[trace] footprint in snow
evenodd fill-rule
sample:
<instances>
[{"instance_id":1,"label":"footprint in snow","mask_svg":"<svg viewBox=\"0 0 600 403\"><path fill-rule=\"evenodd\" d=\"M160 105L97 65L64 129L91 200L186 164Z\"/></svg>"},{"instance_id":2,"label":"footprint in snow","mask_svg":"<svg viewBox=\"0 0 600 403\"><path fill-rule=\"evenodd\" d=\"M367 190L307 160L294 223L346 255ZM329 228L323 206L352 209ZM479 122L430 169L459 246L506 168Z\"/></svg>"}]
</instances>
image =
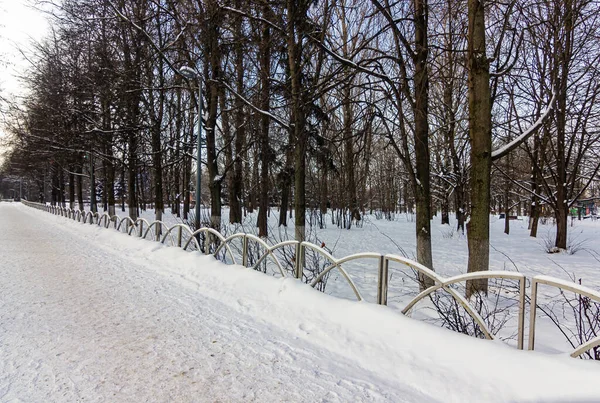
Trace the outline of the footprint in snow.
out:
<instances>
[{"instance_id":1,"label":"footprint in snow","mask_svg":"<svg viewBox=\"0 0 600 403\"><path fill-rule=\"evenodd\" d=\"M299 325L299 329L304 332L308 335L312 332L313 328L313 326L308 325L304 323L302 323Z\"/></svg>"}]
</instances>

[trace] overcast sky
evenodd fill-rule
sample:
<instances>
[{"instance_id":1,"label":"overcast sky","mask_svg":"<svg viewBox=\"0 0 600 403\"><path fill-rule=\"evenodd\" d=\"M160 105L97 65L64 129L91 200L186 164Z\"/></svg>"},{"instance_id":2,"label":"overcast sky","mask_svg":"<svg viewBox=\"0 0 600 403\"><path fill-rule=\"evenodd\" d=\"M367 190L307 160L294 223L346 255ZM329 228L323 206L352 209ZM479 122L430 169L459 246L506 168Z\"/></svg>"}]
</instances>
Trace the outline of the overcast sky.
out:
<instances>
[{"instance_id":1,"label":"overcast sky","mask_svg":"<svg viewBox=\"0 0 600 403\"><path fill-rule=\"evenodd\" d=\"M27 66L27 63L18 51L19 47L25 51L31 50L31 40L39 41L47 31L48 27L45 16L30 5L33 3L29 0L0 0L0 53L2 57L3 66L0 70L0 85L4 92L18 92L20 87L17 77ZM7 62L8 66L4 66Z\"/></svg>"},{"instance_id":2,"label":"overcast sky","mask_svg":"<svg viewBox=\"0 0 600 403\"><path fill-rule=\"evenodd\" d=\"M31 41L40 41L48 29L48 24L43 13L33 8L31 0L0 0L0 90L3 97L12 100L18 99L19 95L23 93L23 89L18 77L28 68L28 63L18 50L21 49L27 53L31 52ZM2 162L2 154L4 150L0 147L0 165ZM3 137L3 129L0 121L0 137Z\"/></svg>"}]
</instances>

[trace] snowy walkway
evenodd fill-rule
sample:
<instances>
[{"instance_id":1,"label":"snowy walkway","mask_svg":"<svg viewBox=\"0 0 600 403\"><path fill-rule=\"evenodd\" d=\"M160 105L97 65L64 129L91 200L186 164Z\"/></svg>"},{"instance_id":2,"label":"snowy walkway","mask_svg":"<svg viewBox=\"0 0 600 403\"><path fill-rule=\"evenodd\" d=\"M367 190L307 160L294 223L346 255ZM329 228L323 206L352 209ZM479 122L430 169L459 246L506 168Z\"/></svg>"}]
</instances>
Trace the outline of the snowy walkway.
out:
<instances>
[{"instance_id":1,"label":"snowy walkway","mask_svg":"<svg viewBox=\"0 0 600 403\"><path fill-rule=\"evenodd\" d=\"M279 280L248 270L220 265L208 258L121 235L113 231L71 222L21 205L0 203L0 402L69 402L80 401L133 402L340 401L519 401L590 399L600 397L600 365L593 363L516 351L497 343L475 340L399 316L383 307L340 300L319 293L290 279Z\"/></svg>"}]
</instances>

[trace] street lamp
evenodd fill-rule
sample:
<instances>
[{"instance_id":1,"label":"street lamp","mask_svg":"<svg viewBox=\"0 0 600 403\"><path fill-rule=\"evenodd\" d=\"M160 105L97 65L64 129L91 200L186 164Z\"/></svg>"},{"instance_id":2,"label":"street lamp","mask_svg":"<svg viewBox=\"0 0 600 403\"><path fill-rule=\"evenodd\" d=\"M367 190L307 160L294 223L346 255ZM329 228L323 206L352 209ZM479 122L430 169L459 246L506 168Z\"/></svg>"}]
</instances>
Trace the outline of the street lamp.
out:
<instances>
[{"instance_id":1,"label":"street lamp","mask_svg":"<svg viewBox=\"0 0 600 403\"><path fill-rule=\"evenodd\" d=\"M180 74L188 79L197 81L198 87L198 96L197 109L198 125L197 148L197 161L196 168L197 172L196 185L196 194L195 217L195 228L197 231L200 227L200 213L201 191L201 150L202 128L202 82L200 76L196 71L196 70L188 66L185 66L180 69Z\"/></svg>"}]
</instances>

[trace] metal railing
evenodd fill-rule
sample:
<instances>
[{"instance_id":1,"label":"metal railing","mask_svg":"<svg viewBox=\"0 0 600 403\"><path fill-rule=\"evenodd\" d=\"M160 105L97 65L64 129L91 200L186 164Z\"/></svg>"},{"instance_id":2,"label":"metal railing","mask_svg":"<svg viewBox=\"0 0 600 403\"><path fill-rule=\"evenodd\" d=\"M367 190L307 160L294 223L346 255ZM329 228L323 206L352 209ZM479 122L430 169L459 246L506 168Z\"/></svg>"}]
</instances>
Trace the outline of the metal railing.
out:
<instances>
[{"instance_id":1,"label":"metal railing","mask_svg":"<svg viewBox=\"0 0 600 403\"><path fill-rule=\"evenodd\" d=\"M600 304L600 293L587 287L578 284L547 276L539 275L532 278L531 287L530 329L529 336L528 349L533 351L535 343L535 329L538 292L538 284L541 284L557 288L561 290L567 290L579 295L589 298ZM595 347L600 345L600 335L599 335L577 346L570 354L574 358L578 357Z\"/></svg>"},{"instance_id":2,"label":"metal railing","mask_svg":"<svg viewBox=\"0 0 600 403\"><path fill-rule=\"evenodd\" d=\"M165 244L168 238L171 245L187 250L192 245L201 253L217 256L224 249L233 264L239 264L256 270L268 257L275 264L278 273L283 277L287 277L286 272L291 272L296 279L303 279L304 263L303 258L307 250L314 251L330 263L308 284L314 288L333 270L337 270L350 287L356 299L360 301L364 299L357 285L342 265L349 262L362 259L377 261L377 291L376 304L388 305L389 267L390 262L401 264L413 270L419 277L423 276L433 280L433 285L418 293L401 311L403 315L409 315L414 306L420 301L438 291L444 291L460 305L479 327L485 338L493 340L492 333L479 313L470 305L468 300L452 286L469 280L488 279L503 279L518 281L517 349L524 349L524 343L527 277L521 273L505 271L488 271L469 273L446 278L417 262L395 254L361 253L354 254L341 258L336 258L322 248L310 242L286 241L270 246L263 239L251 234L239 233L226 237L211 228L201 228L195 231L185 224L175 224L171 228L161 221L149 222L142 217L134 221L128 217L111 216L107 213L101 214L23 201L25 205L57 215L63 216L79 222L93 224L109 229L111 222L115 230L145 239L152 233L151 239ZM534 350L536 323L536 309L538 305L538 283L573 292L587 297L600 303L600 292L588 288L577 284L546 276L536 276L531 279L530 321L529 325L528 350ZM287 268L274 252L287 246L294 246L293 268ZM593 348L600 345L600 336L580 344L570 355L577 357ZM249 242L254 242L264 250L250 267L249 265ZM232 250L230 244L237 239L241 240L242 249L241 253L242 261L238 263ZM216 245L211 253L210 244ZM199 241L201 234L205 242ZM182 237L187 234L187 241Z\"/></svg>"}]
</instances>

